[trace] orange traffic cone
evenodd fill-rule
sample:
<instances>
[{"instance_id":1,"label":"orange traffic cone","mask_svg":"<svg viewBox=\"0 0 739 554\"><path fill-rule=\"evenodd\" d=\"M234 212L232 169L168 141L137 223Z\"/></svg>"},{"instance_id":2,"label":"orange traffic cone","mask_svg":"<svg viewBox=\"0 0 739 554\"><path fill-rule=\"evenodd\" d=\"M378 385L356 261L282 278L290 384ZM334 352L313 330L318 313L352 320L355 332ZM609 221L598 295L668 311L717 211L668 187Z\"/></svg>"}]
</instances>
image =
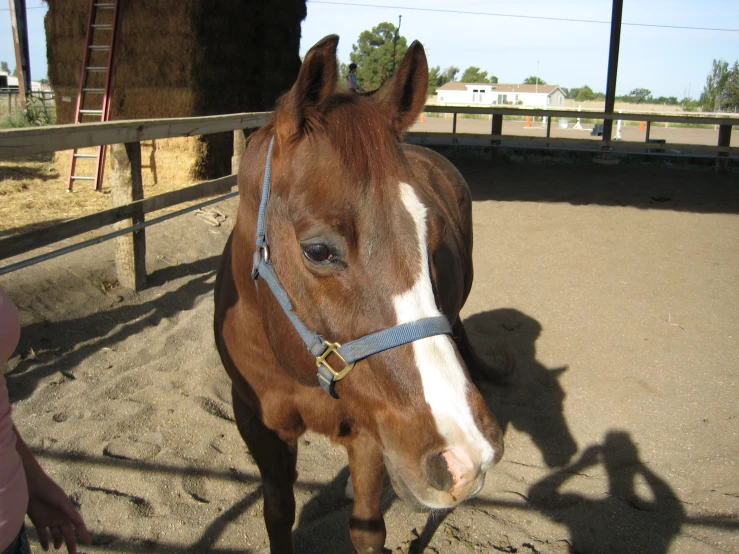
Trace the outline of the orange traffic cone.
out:
<instances>
[{"instance_id":1,"label":"orange traffic cone","mask_svg":"<svg viewBox=\"0 0 739 554\"><path fill-rule=\"evenodd\" d=\"M525 121L525 127L530 128L531 126L531 116L526 116Z\"/></svg>"},{"instance_id":2,"label":"orange traffic cone","mask_svg":"<svg viewBox=\"0 0 739 554\"><path fill-rule=\"evenodd\" d=\"M425 122L425 118L423 112L420 116L420 123L424 123Z\"/></svg>"},{"instance_id":3,"label":"orange traffic cone","mask_svg":"<svg viewBox=\"0 0 739 554\"><path fill-rule=\"evenodd\" d=\"M646 129L646 122L644 121L640 121L640 125L639 130L641 131L645 131Z\"/></svg>"}]
</instances>

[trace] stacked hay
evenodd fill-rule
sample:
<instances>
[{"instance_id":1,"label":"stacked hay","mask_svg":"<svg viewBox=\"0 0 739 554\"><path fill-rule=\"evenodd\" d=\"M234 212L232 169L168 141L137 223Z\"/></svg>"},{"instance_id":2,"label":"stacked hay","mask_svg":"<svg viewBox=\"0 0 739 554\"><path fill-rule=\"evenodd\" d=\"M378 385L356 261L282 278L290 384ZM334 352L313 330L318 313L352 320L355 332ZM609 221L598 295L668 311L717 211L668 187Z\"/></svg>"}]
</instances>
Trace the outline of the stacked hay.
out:
<instances>
[{"instance_id":1,"label":"stacked hay","mask_svg":"<svg viewBox=\"0 0 739 554\"><path fill-rule=\"evenodd\" d=\"M284 0L280 2L266 2L262 0L159 0L153 3L142 0L121 0L120 34L110 119L135 119L202 116L272 109L277 98L292 85L299 69L300 24L306 15L305 0ZM81 70L90 0L46 0L50 7L46 17L47 51L50 82L55 92L58 122L63 123L73 122ZM192 139L194 156L191 172L195 178L214 178L230 173L230 160L232 153L232 134L223 133ZM90 65L106 65L106 53L95 53ZM106 31L97 31L97 43L107 43Z\"/></svg>"}]
</instances>

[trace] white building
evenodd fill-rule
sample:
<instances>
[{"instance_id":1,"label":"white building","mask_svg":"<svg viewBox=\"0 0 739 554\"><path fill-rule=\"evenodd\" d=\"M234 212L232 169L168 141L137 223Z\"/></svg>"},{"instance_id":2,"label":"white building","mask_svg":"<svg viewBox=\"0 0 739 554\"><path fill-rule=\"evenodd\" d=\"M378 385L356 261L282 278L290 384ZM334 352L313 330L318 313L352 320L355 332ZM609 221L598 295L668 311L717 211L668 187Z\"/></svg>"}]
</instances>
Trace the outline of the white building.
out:
<instances>
[{"instance_id":1,"label":"white building","mask_svg":"<svg viewBox=\"0 0 739 554\"><path fill-rule=\"evenodd\" d=\"M18 90L19 86L18 77L10 75L6 72L0 72L0 88L5 89L11 89ZM50 85L32 80L31 91L35 92L46 91L51 91Z\"/></svg>"},{"instance_id":2,"label":"white building","mask_svg":"<svg viewBox=\"0 0 739 554\"><path fill-rule=\"evenodd\" d=\"M520 105L530 107L560 107L564 105L565 95L560 86L552 85L500 84L451 82L445 84L437 89L437 104L443 105L485 106L498 105Z\"/></svg>"}]
</instances>

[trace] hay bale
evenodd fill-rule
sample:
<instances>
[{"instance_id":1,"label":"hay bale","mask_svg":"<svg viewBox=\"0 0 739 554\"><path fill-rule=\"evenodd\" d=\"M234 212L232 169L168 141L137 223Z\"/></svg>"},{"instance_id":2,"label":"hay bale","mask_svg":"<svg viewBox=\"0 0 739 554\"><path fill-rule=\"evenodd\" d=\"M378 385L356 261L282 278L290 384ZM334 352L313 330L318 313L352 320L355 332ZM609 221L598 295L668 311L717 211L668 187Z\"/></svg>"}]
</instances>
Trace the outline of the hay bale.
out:
<instances>
[{"instance_id":1,"label":"hay bale","mask_svg":"<svg viewBox=\"0 0 739 554\"><path fill-rule=\"evenodd\" d=\"M272 109L278 97L291 86L299 70L300 25L306 14L305 0L285 0L281 2L206 0L128 0L122 3L119 44L110 119L130 119L201 116ZM73 121L82 63L90 0L45 0L50 7L45 20L50 82L55 91L58 122L64 123ZM213 135L190 141L196 155L190 172L199 178L215 178L231 172L232 138L229 132L219 137ZM106 65L105 53L95 53L91 65ZM93 86L104 86L99 73ZM99 44L107 40L100 31Z\"/></svg>"}]
</instances>

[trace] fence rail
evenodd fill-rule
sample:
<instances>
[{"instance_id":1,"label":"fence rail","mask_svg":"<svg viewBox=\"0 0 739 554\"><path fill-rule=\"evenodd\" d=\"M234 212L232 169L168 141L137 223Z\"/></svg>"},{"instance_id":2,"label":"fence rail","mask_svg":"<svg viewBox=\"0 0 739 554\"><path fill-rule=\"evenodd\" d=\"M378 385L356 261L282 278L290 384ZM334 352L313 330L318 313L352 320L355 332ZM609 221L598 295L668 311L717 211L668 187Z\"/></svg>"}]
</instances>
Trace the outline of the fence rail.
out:
<instances>
[{"instance_id":1,"label":"fence rail","mask_svg":"<svg viewBox=\"0 0 739 554\"><path fill-rule=\"evenodd\" d=\"M630 112L608 113L598 110L557 109L507 106L453 106L428 104L423 110L428 113L453 114L452 134L414 132L408 135L411 141L422 144L432 144L446 140L446 143L458 144L460 139L488 145L516 147L598 151L603 152L709 156L717 159L717 169L726 170L729 158L739 158L739 148L730 145L732 126L739 126L739 114L711 113L686 113ZM644 142L617 140L603 134L601 141L567 138L551 137L552 118L580 118L594 120L614 120L646 122ZM686 144L651 144L650 139L651 124L655 122L685 124L706 124L715 126L718 132L716 146L690 145L688 152L684 152ZM503 134L504 116L521 118L526 116L546 118L546 137L525 137ZM457 133L457 118L459 114L491 115L491 135Z\"/></svg>"},{"instance_id":2,"label":"fence rail","mask_svg":"<svg viewBox=\"0 0 739 554\"><path fill-rule=\"evenodd\" d=\"M122 121L0 130L0 160L101 145L111 145L112 157L116 160L111 181L114 208L40 229L0 239L0 261L113 224L120 226L117 230L84 242L1 267L0 275L104 240L116 238L116 256L119 280L123 286L138 289L145 285L144 228L197 207L193 207L147 221L143 216L154 211L224 192L235 185L235 175L228 176L150 198L144 200L141 172L141 141L234 131L234 153L237 158L243 151L244 129L259 128L270 120L272 112L253 112L209 117ZM548 147L561 148L563 144L576 145L595 142L572 139L553 139L549 136L552 118L617 119L631 121L647 121L647 138L651 122L695 123L716 125L719 129L717 146L704 146L696 149L719 158L719 162L726 162L729 155L739 151L730 146L731 128L739 124L739 116L722 114L606 113L602 111L508 107L484 107L427 105L424 111L432 113L451 113L454 119L452 134L434 133L413 133L408 136L424 141L424 137L450 138L453 142L462 137L484 140L492 144L544 144ZM546 139L507 136L503 134L503 119L507 116L535 116L548 118ZM491 114L491 135L468 135L456 133L457 114ZM617 151L636 145L644 149L645 143L613 142L609 136L596 142L603 151ZM208 204L233 196L232 192L202 204ZM672 145L648 145L652 149L669 149Z\"/></svg>"},{"instance_id":3,"label":"fence rail","mask_svg":"<svg viewBox=\"0 0 739 554\"><path fill-rule=\"evenodd\" d=\"M79 243L0 267L0 275L107 240L116 239L117 276L122 285L137 290L144 287L146 281L144 228L206 205L232 197L236 193L230 193L145 222L144 214L229 191L236 183L236 175L231 175L153 197L144 199L141 171L141 141L234 131L234 151L243 148L244 130L261 127L271 118L271 112L258 112L196 118L183 118L105 122L0 130L0 161L16 157L50 153L55 151L111 144L111 157L114 161L111 177L111 195L114 205L111 209L56 224L52 226L0 239L0 260L11 258L113 224L119 226L116 230Z\"/></svg>"},{"instance_id":4,"label":"fence rail","mask_svg":"<svg viewBox=\"0 0 739 554\"><path fill-rule=\"evenodd\" d=\"M139 142L147 140L200 135L260 127L270 119L272 112L256 112L227 115L190 118L179 118L144 120L127 120L99 123L84 123L73 125L58 125L0 130L0 160L21 156L34 155L94 146Z\"/></svg>"}]
</instances>

